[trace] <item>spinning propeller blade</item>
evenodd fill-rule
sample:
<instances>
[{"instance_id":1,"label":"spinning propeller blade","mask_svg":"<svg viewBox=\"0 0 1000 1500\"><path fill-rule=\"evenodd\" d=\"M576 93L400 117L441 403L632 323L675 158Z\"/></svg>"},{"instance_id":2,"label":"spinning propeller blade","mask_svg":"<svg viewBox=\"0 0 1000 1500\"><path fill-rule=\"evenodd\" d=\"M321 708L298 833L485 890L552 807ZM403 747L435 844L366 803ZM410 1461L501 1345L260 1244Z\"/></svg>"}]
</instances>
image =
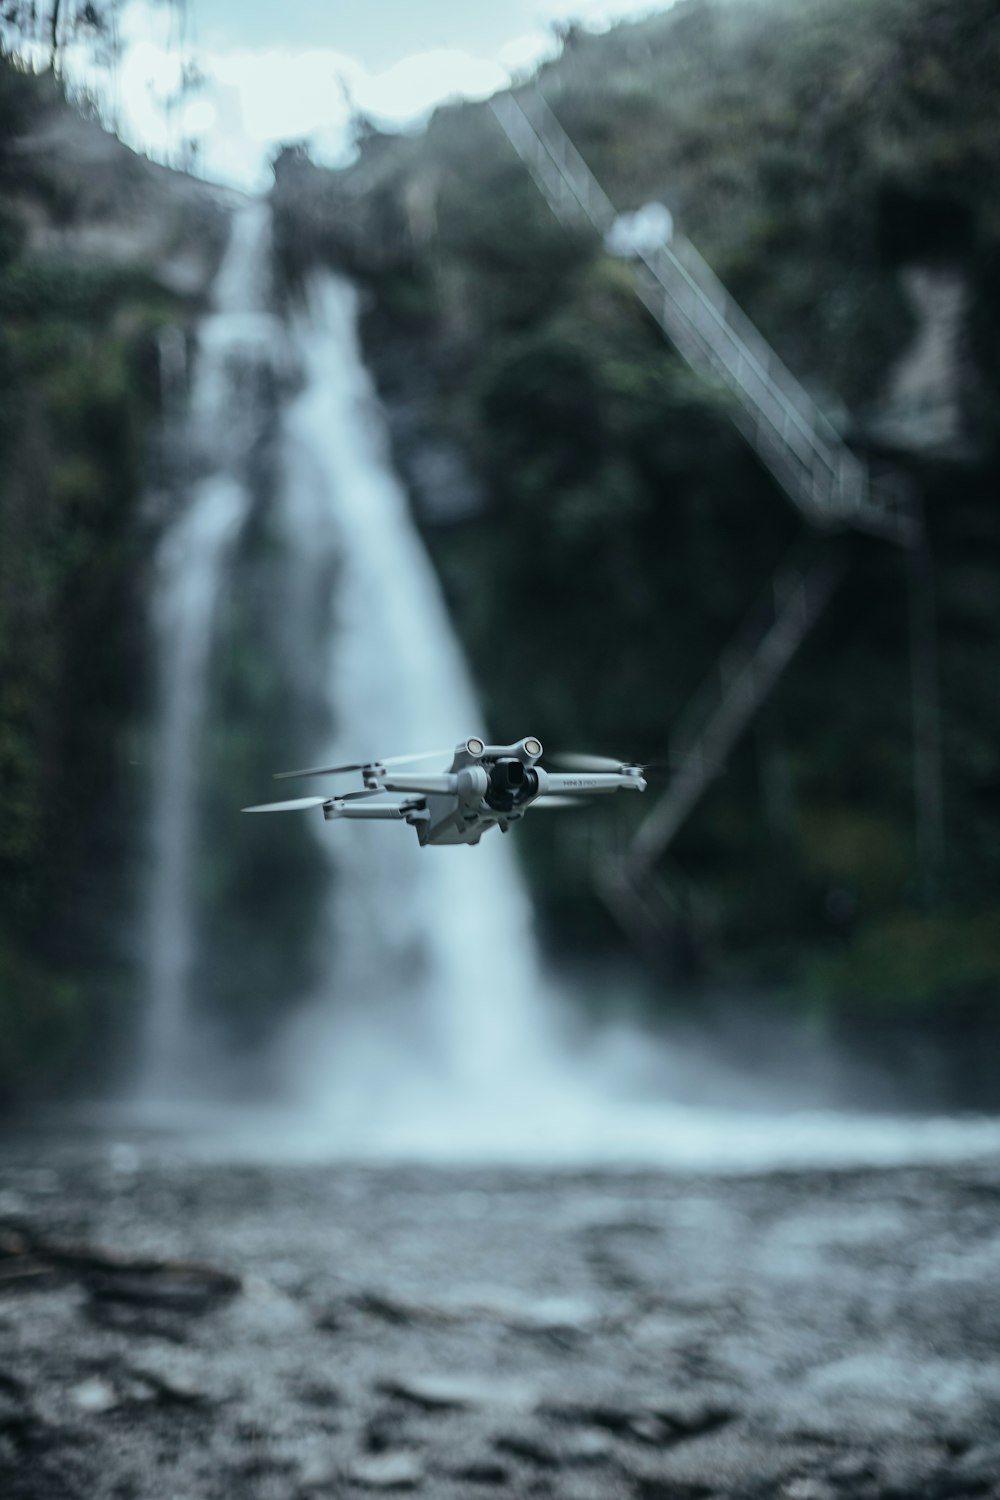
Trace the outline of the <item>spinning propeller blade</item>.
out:
<instances>
[{"instance_id":1,"label":"spinning propeller blade","mask_svg":"<svg viewBox=\"0 0 1000 1500\"><path fill-rule=\"evenodd\" d=\"M536 808L557 809L578 809L588 807L589 803L587 796L571 796L556 794L549 796L540 796L531 802L529 810Z\"/></svg>"},{"instance_id":2,"label":"spinning propeller blade","mask_svg":"<svg viewBox=\"0 0 1000 1500\"><path fill-rule=\"evenodd\" d=\"M615 773L623 771L630 763L603 756L583 753L565 752L553 754L550 758L555 764L567 770L598 773L603 772Z\"/></svg>"},{"instance_id":3,"label":"spinning propeller blade","mask_svg":"<svg viewBox=\"0 0 1000 1500\"><path fill-rule=\"evenodd\" d=\"M307 777L316 775L349 773L355 771L362 771L372 767L404 764L413 761L419 761L453 755L453 750L437 750L430 752L330 766L324 766L274 773L274 779L286 779Z\"/></svg>"},{"instance_id":4,"label":"spinning propeller blade","mask_svg":"<svg viewBox=\"0 0 1000 1500\"><path fill-rule=\"evenodd\" d=\"M454 748L449 749L385 758L375 762L381 766L399 765L405 763L443 757L451 757L454 753Z\"/></svg>"},{"instance_id":5,"label":"spinning propeller blade","mask_svg":"<svg viewBox=\"0 0 1000 1500\"><path fill-rule=\"evenodd\" d=\"M323 805L328 799L323 797L310 797L243 808L243 812L257 813L266 812L281 812L305 809Z\"/></svg>"}]
</instances>

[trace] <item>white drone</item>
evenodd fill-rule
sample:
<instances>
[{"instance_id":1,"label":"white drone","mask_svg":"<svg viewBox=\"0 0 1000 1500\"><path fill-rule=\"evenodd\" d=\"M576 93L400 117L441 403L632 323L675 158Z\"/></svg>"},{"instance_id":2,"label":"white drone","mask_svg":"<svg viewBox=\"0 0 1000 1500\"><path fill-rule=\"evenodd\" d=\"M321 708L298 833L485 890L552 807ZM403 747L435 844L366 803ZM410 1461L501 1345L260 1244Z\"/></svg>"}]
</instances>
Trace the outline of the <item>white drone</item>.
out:
<instances>
[{"instance_id":1,"label":"white drone","mask_svg":"<svg viewBox=\"0 0 1000 1500\"><path fill-rule=\"evenodd\" d=\"M277 773L276 779L361 772L364 788L327 797L315 796L245 808L244 812L280 812L322 807L325 819L401 820L416 828L420 845L478 844L483 833L496 825L505 833L532 807L579 807L586 796L623 790L643 792L646 786L642 767L595 756L561 756L554 759L568 770L550 773L537 764L544 752L540 740L530 736L512 745L492 746L473 736L455 748L449 770L438 773L399 773L388 768L449 755L447 751ZM402 800L386 800L390 793L403 794Z\"/></svg>"}]
</instances>

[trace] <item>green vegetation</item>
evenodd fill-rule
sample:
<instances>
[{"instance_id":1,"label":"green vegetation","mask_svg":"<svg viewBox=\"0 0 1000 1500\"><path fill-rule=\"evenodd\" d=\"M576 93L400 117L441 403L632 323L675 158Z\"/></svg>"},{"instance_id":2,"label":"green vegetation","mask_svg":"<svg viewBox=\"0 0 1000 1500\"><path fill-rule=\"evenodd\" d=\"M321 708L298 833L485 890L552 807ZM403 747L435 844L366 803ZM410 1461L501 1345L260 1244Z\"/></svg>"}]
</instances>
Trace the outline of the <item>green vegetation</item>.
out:
<instances>
[{"instance_id":1,"label":"green vegetation","mask_svg":"<svg viewBox=\"0 0 1000 1500\"><path fill-rule=\"evenodd\" d=\"M0 1100L30 1092L60 1076L101 1022L123 1019L126 942L135 896L129 877L144 792L139 770L148 678L142 598L148 545L138 512L148 470L150 436L159 411L157 332L164 324L190 315L150 268L76 255L71 234L89 189L81 181L72 206L58 188L68 170L45 155L18 152L17 141L41 122L72 117L49 76L25 73L0 55L0 775L0 889ZM56 222L66 233L65 249L41 253L30 235ZM141 171L112 141L122 155L122 177Z\"/></svg>"},{"instance_id":2,"label":"green vegetation","mask_svg":"<svg viewBox=\"0 0 1000 1500\"><path fill-rule=\"evenodd\" d=\"M997 409L1000 336L1000 120L994 106L1000 31L990 0L743 0L685 0L668 13L596 38L575 31L540 81L558 116L620 211L661 199L796 373L834 409L846 401L858 436L918 324L899 271L910 264L950 269L964 282L964 447L950 456L893 455L924 492L936 583L941 666L946 836L944 864L919 869L915 840L906 562L896 549L864 538L845 539L852 565L830 612L677 842L663 876L675 910L675 952L697 976L785 988L797 1004L908 1004L1000 993L996 893L1000 876L1000 709L995 688L1000 631ZM323 174L298 153L278 164L274 204L285 244L297 246L296 276L313 254L334 255L374 288L366 341L390 409L420 410L424 439L456 445L472 469L484 502L478 515L424 528L498 735L537 730L547 742L659 757L675 720L801 526L733 430L724 395L690 375L637 305L624 267L558 226L484 105L440 109L421 138L365 137L355 168ZM519 836L554 944L576 948L617 940L588 883L588 850L617 839L629 807L596 824L539 819ZM410 419L397 444L420 500L419 445Z\"/></svg>"}]
</instances>

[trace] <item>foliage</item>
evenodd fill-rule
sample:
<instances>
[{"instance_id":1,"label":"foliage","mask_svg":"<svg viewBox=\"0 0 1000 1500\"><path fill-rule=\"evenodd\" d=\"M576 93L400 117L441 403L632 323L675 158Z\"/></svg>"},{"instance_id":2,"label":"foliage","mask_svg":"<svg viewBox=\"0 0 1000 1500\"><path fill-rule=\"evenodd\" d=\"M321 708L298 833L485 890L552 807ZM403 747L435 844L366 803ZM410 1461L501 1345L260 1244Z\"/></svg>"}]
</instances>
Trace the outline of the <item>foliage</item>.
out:
<instances>
[{"instance_id":1,"label":"foliage","mask_svg":"<svg viewBox=\"0 0 1000 1500\"><path fill-rule=\"evenodd\" d=\"M993 106L1000 40L990 0L743 0L685 0L664 14L593 37L580 30L539 81L556 114L620 211L662 200L793 370L863 439L865 417L916 327L899 268L911 263L953 267L968 286L964 404L970 451L952 461L896 456L924 489L937 578L948 851L936 893L952 916L929 917L915 855L907 568L900 553L864 538L850 543L851 570L827 617L675 846L677 866L662 870L687 957L703 975L799 986L804 1003L824 973L827 993L856 994L854 968L881 952L884 997L916 1001L951 984L947 962L928 959L925 979L886 934L919 929L935 952L971 943L955 971L1000 978L996 952L972 937L993 920L1000 865L996 698L990 687L1000 632L995 576L1000 550L996 503L1000 297L996 253L1000 120ZM439 109L422 139L380 143L376 184L369 162L342 174L322 174L328 249L374 287L366 344L391 401L419 401L430 429L462 447L487 498L481 514L426 534L481 685L490 727L503 736L531 727L547 740L663 759L674 720L797 533L795 517L732 430L724 395L689 375L637 307L624 266L604 260L592 239L560 229L484 106ZM572 947L616 940L589 890L589 851L614 844L633 809L599 811L587 828L538 819L519 838L554 941ZM275 206L293 227L297 211L278 193ZM398 456L406 466L414 439L402 436Z\"/></svg>"},{"instance_id":2,"label":"foliage","mask_svg":"<svg viewBox=\"0 0 1000 1500\"><path fill-rule=\"evenodd\" d=\"M124 1023L122 993L135 896L130 880L143 794L139 767L148 678L141 604L148 542L138 513L149 461L151 425L159 410L157 332L187 313L151 270L73 255L74 201L54 192L49 158L18 152L16 142L44 114L66 109L47 74L37 77L0 58L0 175L5 200L0 217L0 701L0 1020L0 1099L33 1092L63 1074L109 1013ZM66 251L42 255L33 248L28 232L69 213ZM131 159L122 151L122 186L127 193L135 186Z\"/></svg>"}]
</instances>

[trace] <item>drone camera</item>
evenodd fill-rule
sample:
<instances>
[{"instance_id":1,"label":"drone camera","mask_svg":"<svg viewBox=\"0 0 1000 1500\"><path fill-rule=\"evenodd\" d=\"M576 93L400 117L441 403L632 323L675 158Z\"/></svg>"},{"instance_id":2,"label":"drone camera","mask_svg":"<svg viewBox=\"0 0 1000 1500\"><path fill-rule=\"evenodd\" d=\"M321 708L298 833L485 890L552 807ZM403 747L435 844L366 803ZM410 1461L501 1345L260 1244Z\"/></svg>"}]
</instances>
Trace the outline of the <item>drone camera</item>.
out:
<instances>
[{"instance_id":1,"label":"drone camera","mask_svg":"<svg viewBox=\"0 0 1000 1500\"><path fill-rule=\"evenodd\" d=\"M521 786L524 780L525 769L521 761L512 759L499 761L495 769L499 773L498 780L505 789L512 790Z\"/></svg>"},{"instance_id":2,"label":"drone camera","mask_svg":"<svg viewBox=\"0 0 1000 1500\"><path fill-rule=\"evenodd\" d=\"M490 772L488 789L486 795L487 804L497 811L512 811L517 794L521 793L525 782L526 770L522 762L514 758L504 758L497 761Z\"/></svg>"}]
</instances>

